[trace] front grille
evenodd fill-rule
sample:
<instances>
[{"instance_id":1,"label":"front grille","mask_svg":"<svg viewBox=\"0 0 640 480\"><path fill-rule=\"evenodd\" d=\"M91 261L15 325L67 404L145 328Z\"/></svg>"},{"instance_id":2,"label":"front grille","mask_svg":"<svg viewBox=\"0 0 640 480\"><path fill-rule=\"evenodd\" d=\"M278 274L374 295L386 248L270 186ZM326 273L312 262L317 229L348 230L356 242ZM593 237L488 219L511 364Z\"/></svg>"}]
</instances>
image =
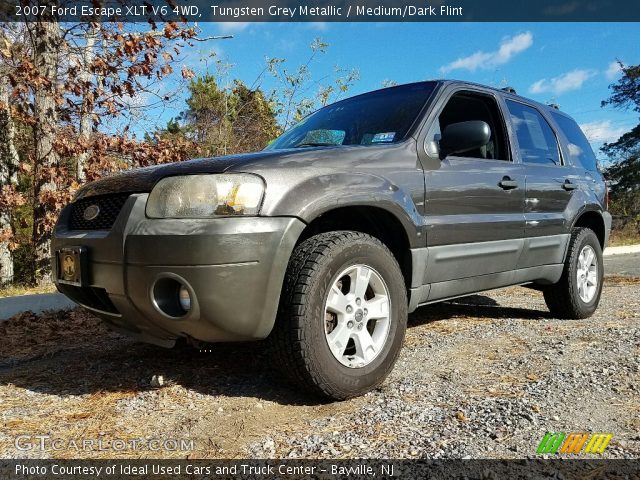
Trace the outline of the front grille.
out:
<instances>
[{"instance_id":1,"label":"front grille","mask_svg":"<svg viewBox=\"0 0 640 480\"><path fill-rule=\"evenodd\" d=\"M129 196L129 193L124 193L86 198L76 201L72 206L69 229L73 230L109 230L113 225L117 217ZM85 212L89 206L94 206L98 207L98 215L94 218L88 221L85 217Z\"/></svg>"},{"instance_id":2,"label":"front grille","mask_svg":"<svg viewBox=\"0 0 640 480\"><path fill-rule=\"evenodd\" d=\"M58 287L61 292L73 300L88 307L101 311L114 314L118 314L118 311L111 301L105 289L96 287L81 287L65 284L58 284Z\"/></svg>"}]
</instances>

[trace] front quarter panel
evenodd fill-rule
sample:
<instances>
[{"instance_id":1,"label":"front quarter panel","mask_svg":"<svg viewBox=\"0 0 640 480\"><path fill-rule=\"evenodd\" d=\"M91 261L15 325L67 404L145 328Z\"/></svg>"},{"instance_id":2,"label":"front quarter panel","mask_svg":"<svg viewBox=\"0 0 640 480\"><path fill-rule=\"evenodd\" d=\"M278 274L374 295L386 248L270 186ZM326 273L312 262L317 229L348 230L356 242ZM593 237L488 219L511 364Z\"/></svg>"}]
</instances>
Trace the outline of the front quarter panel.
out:
<instances>
[{"instance_id":1,"label":"front quarter panel","mask_svg":"<svg viewBox=\"0 0 640 480\"><path fill-rule=\"evenodd\" d=\"M353 173L327 173L316 177L303 180L289 187L281 196L274 195L266 199L262 214L266 216L295 216L308 223L324 213L337 208L352 206L374 206L388 211L401 221L410 238L418 239L422 223L422 218L418 213L416 207L409 194L397 185L385 179L373 175ZM267 180L270 189L275 186Z\"/></svg>"},{"instance_id":2,"label":"front quarter panel","mask_svg":"<svg viewBox=\"0 0 640 480\"><path fill-rule=\"evenodd\" d=\"M380 147L350 147L310 151L293 159L280 162L242 165L238 170L257 174L264 178L267 186L260 216L293 216L309 223L319 216L333 209L352 206L370 206L384 209L394 215L403 225L412 247L424 246L424 173L418 161L414 140L409 140L403 144Z\"/></svg>"}]
</instances>

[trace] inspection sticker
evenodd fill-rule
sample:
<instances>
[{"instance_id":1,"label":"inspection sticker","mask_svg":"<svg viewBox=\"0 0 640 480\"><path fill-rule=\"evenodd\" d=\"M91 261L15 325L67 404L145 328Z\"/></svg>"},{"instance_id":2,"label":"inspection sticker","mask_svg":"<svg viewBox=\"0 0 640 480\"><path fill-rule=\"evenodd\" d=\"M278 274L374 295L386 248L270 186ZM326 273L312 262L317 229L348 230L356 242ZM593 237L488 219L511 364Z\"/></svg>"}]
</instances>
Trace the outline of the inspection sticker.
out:
<instances>
[{"instance_id":1,"label":"inspection sticker","mask_svg":"<svg viewBox=\"0 0 640 480\"><path fill-rule=\"evenodd\" d=\"M393 141L395 136L395 132L387 132L383 133L376 133L370 142L374 143L391 142Z\"/></svg>"}]
</instances>

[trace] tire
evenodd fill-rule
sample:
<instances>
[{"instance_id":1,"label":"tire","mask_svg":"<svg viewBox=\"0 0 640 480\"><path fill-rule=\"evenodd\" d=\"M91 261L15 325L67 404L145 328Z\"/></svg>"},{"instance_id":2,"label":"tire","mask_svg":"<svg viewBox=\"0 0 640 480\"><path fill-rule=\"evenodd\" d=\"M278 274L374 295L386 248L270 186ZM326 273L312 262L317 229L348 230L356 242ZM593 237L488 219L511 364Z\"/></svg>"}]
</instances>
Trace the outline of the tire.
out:
<instances>
[{"instance_id":1,"label":"tire","mask_svg":"<svg viewBox=\"0 0 640 480\"><path fill-rule=\"evenodd\" d=\"M599 303L602 289L603 267L602 250L598 239L593 231L587 228L574 228L570 239L563 272L560 280L556 284L545 287L543 291L545 301L550 311L555 317L565 319L582 319L590 317L595 311ZM588 277L595 280L594 288L581 286L577 277L586 272L581 267L585 258L580 255L592 252L594 256Z\"/></svg>"},{"instance_id":2,"label":"tire","mask_svg":"<svg viewBox=\"0 0 640 480\"><path fill-rule=\"evenodd\" d=\"M342 400L361 395L379 385L391 371L402 347L407 321L407 298L404 279L397 262L387 247L374 237L359 232L337 231L316 235L304 241L295 248L288 265L275 326L271 336L273 354L283 373L296 383L312 393L334 400ZM366 293L357 305L355 294L359 295L367 281ZM387 320L384 319L384 292L388 293Z\"/></svg>"}]
</instances>

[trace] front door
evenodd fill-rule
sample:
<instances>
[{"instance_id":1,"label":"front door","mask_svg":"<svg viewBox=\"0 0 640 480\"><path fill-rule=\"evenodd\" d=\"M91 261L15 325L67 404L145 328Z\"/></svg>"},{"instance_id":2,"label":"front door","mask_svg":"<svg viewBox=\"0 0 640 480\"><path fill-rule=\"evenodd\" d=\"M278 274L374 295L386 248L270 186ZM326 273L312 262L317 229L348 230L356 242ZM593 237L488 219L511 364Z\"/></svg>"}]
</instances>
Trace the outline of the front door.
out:
<instances>
[{"instance_id":1,"label":"front door","mask_svg":"<svg viewBox=\"0 0 640 480\"><path fill-rule=\"evenodd\" d=\"M451 124L471 120L481 120L490 125L492 138L487 146L477 150L449 156L436 164L436 168L425 170L426 196L425 212L426 216L428 253L425 283L434 283L495 273L512 271L515 267L521 251L524 233L524 218L525 178L523 166L512 162L503 116L494 96L488 93L465 91L455 92L448 100L429 130L425 144L428 155L437 154L437 141L441 131Z\"/></svg>"}]
</instances>

